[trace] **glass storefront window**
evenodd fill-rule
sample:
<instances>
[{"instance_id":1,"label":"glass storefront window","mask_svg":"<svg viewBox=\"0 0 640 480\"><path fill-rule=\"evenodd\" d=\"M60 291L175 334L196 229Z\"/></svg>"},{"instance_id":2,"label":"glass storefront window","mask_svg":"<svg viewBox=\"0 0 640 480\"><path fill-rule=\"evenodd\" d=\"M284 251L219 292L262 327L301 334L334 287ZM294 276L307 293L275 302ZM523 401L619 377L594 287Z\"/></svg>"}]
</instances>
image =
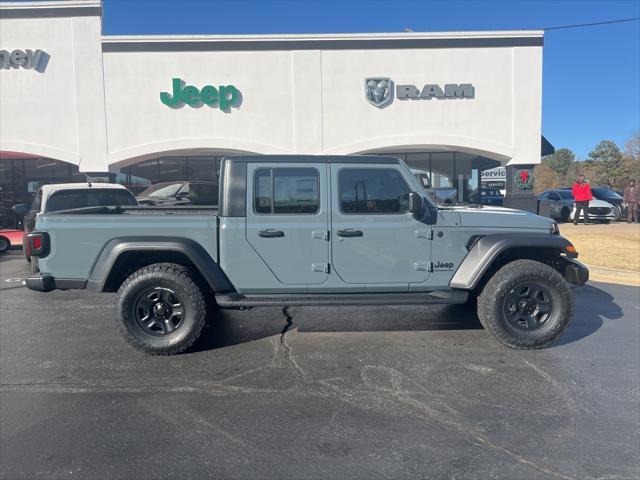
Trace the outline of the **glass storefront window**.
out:
<instances>
[{"instance_id":1,"label":"glass storefront window","mask_svg":"<svg viewBox=\"0 0 640 480\"><path fill-rule=\"evenodd\" d=\"M187 186L193 196L199 198L198 202L204 202L208 204L217 205L218 180L221 156L175 156L173 157L163 157L146 160L124 168L116 176L116 181L124 185L137 195L158 183L178 182L199 181L197 185Z\"/></svg>"},{"instance_id":2,"label":"glass storefront window","mask_svg":"<svg viewBox=\"0 0 640 480\"><path fill-rule=\"evenodd\" d=\"M74 177L79 171L77 166L64 162L47 158L2 158L0 162L0 228L22 228L22 218L16 218L12 209L15 204L31 204L33 200L33 195L42 184L67 183L74 181Z\"/></svg>"},{"instance_id":3,"label":"glass storefront window","mask_svg":"<svg viewBox=\"0 0 640 480\"><path fill-rule=\"evenodd\" d=\"M437 203L450 205L459 204L479 203L480 179L481 171L499 165L499 162L483 157L461 152L428 152L388 153L379 153L378 155L393 156L404 160L430 195Z\"/></svg>"}]
</instances>

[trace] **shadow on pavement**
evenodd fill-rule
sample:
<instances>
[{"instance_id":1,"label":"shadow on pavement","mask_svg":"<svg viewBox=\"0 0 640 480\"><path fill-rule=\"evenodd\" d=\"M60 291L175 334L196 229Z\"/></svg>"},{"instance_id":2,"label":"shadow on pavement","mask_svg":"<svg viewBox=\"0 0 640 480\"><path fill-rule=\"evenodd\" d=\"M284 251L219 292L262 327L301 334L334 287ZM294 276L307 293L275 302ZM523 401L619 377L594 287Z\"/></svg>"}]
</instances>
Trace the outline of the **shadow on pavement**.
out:
<instances>
[{"instance_id":1,"label":"shadow on pavement","mask_svg":"<svg viewBox=\"0 0 640 480\"><path fill-rule=\"evenodd\" d=\"M396 307L298 307L289 310L293 320L292 328L302 333L335 332L378 332L444 330L473 330L482 328L474 309L467 305L444 305L446 306ZM265 338L280 335L287 322L280 309L264 309L258 308L248 312L217 310L214 318L210 318L200 339L189 351L194 352L227 347ZM387 310L388 314L380 315L380 308Z\"/></svg>"},{"instance_id":2,"label":"shadow on pavement","mask_svg":"<svg viewBox=\"0 0 640 480\"><path fill-rule=\"evenodd\" d=\"M575 306L574 313L571 325L567 331L560 339L556 346L568 344L586 337L596 332L602 325L605 319L611 320L618 319L623 317L623 312L620 306L615 303L612 295L605 291L592 285L587 285L574 289Z\"/></svg>"},{"instance_id":3,"label":"shadow on pavement","mask_svg":"<svg viewBox=\"0 0 640 480\"><path fill-rule=\"evenodd\" d=\"M447 306L397 307L296 307L289 310L293 318L292 327L302 333L327 332L374 332L446 330L473 330L482 328L474 309L468 305L445 305ZM258 308L247 312L217 310L215 318L210 319L201 338L190 351L195 352L227 347L279 335L287 321L278 308ZM622 318L623 312L610 293L591 285L586 285L574 290L575 300L575 309L571 326L555 346L565 345L585 338L596 332L602 325L605 319L611 320ZM386 310L382 315L381 309Z\"/></svg>"}]
</instances>

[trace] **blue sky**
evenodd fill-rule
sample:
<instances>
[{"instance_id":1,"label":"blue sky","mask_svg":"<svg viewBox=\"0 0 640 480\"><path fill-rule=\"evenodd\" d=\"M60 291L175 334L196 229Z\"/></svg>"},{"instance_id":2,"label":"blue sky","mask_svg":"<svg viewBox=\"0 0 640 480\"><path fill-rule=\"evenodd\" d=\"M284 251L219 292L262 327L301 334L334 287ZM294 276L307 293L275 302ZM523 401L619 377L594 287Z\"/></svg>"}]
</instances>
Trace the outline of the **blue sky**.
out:
<instances>
[{"instance_id":1,"label":"blue sky","mask_svg":"<svg viewBox=\"0 0 640 480\"><path fill-rule=\"evenodd\" d=\"M612 1L466 1L307 1L303 0L279 1L104 0L103 27L104 34L215 34L284 33L391 32L409 28L415 31L534 29L640 16L640 0ZM545 34L543 86L543 133L557 148L569 147L583 160L599 140L610 139L623 146L633 130L640 129L640 21L612 25L549 31Z\"/></svg>"}]
</instances>

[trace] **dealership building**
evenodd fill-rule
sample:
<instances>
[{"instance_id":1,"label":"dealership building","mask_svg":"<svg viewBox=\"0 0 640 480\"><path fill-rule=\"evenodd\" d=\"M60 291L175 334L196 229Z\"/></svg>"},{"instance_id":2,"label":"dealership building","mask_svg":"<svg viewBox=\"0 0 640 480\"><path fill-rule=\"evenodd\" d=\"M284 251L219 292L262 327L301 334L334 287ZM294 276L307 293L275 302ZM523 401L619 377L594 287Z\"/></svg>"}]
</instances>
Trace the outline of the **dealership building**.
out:
<instances>
[{"instance_id":1,"label":"dealership building","mask_svg":"<svg viewBox=\"0 0 640 480\"><path fill-rule=\"evenodd\" d=\"M190 179L217 182L220 157L230 154L388 154L401 157L418 172L426 174L432 187L441 190L449 203L476 202L483 170L506 165L507 204L526 206L532 195L531 168L554 149L541 135L543 31L527 31L284 35L103 36L101 2L72 0L64 1L0 3L0 207L6 213L12 204L28 202L39 184L85 179L118 181L137 191L157 182Z\"/></svg>"}]
</instances>

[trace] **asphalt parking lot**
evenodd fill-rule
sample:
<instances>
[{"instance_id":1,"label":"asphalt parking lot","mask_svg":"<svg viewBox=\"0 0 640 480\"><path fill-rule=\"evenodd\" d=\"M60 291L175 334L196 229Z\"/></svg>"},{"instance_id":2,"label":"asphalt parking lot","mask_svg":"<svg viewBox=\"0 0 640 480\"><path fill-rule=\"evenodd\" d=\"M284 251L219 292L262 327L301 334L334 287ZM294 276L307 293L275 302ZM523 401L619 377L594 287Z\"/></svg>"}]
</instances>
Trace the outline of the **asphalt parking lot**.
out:
<instances>
[{"instance_id":1,"label":"asphalt parking lot","mask_svg":"<svg viewBox=\"0 0 640 480\"><path fill-rule=\"evenodd\" d=\"M221 312L194 351L174 357L150 357L133 350L122 340L113 321L113 295L72 291L44 294L26 290L18 281L28 273L24 259L15 251L0 257L0 479L64 478L125 479L170 478L387 478L632 479L640 476L640 287L593 283L575 290L577 308L571 327L557 346L539 351L513 351L499 345L481 327L469 307L291 308L292 325L283 336L286 320L279 309L255 309L249 312Z\"/></svg>"}]
</instances>

